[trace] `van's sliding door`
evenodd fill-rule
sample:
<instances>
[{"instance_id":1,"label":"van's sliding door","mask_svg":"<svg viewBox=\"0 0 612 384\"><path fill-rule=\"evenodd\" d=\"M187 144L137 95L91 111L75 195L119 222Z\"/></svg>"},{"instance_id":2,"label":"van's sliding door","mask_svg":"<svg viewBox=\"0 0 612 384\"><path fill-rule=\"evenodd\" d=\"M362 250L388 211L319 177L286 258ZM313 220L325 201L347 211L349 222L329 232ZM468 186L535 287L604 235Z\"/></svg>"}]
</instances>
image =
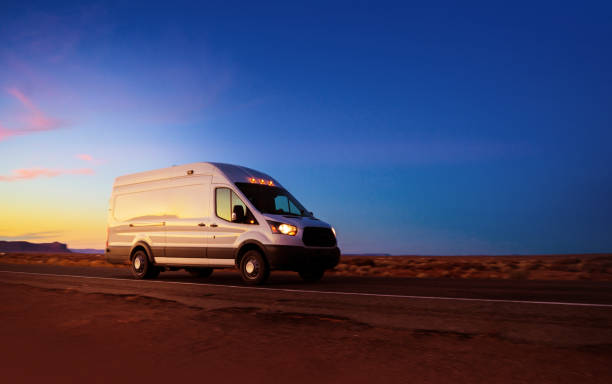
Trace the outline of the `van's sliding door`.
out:
<instances>
[{"instance_id":1,"label":"van's sliding door","mask_svg":"<svg viewBox=\"0 0 612 384\"><path fill-rule=\"evenodd\" d=\"M210 219L209 196L211 176L199 176L193 180L196 184L177 186L170 189L167 204L166 220L165 225L166 239L165 256L162 260L156 259L159 264L174 264L188 266L207 266L206 248L210 235Z\"/></svg>"}]
</instances>

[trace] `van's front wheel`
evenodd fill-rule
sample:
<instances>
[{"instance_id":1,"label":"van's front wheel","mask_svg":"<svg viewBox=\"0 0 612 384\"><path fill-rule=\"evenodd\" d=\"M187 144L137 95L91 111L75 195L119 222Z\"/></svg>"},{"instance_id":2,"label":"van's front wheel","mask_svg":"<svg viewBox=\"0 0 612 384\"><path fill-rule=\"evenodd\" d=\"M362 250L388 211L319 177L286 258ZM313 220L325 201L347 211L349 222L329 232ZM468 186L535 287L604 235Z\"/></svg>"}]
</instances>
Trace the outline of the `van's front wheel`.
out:
<instances>
[{"instance_id":1,"label":"van's front wheel","mask_svg":"<svg viewBox=\"0 0 612 384\"><path fill-rule=\"evenodd\" d=\"M254 250L249 250L243 256L240 263L240 272L243 280L249 284L262 284L269 278L269 267L261 252Z\"/></svg>"}]
</instances>

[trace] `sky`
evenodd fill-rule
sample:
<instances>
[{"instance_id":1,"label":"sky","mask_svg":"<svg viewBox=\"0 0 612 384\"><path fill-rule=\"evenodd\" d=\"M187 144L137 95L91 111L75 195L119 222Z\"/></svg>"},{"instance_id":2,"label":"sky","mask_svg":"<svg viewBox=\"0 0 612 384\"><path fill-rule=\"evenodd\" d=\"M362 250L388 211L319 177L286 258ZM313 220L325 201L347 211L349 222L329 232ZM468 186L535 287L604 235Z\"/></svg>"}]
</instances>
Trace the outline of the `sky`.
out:
<instances>
[{"instance_id":1,"label":"sky","mask_svg":"<svg viewBox=\"0 0 612 384\"><path fill-rule=\"evenodd\" d=\"M307 208L336 228L342 252L442 255L612 252L612 6L611 2L472 1L424 2L181 2L4 2L0 10L0 240L61 241L73 248L104 248L106 216L113 179L119 175L198 161L228 162L264 171L282 183Z\"/></svg>"}]
</instances>

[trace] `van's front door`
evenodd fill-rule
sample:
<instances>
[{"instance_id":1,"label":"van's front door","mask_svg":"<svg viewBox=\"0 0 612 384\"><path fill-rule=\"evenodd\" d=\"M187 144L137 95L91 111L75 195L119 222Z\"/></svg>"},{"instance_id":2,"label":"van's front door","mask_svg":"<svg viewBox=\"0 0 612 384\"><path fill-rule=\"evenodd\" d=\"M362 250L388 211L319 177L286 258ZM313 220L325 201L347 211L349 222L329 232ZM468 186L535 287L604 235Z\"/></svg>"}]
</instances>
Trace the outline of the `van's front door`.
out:
<instances>
[{"instance_id":1,"label":"van's front door","mask_svg":"<svg viewBox=\"0 0 612 384\"><path fill-rule=\"evenodd\" d=\"M224 266L230 266L234 265L235 250L237 238L243 233L250 229L248 224L232 222L232 214L236 205L243 205L243 212L247 211L246 206L229 186L213 184L211 189L212 197L212 209L211 238L209 239L207 256L211 265Z\"/></svg>"}]
</instances>

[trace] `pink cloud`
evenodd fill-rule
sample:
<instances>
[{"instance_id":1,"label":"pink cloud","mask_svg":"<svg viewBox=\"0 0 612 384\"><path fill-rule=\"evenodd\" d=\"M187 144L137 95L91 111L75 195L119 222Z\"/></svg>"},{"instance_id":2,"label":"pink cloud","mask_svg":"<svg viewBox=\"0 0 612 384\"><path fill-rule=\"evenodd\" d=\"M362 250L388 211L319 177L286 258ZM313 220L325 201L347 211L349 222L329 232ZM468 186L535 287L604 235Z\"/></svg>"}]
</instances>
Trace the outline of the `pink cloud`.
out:
<instances>
[{"instance_id":1,"label":"pink cloud","mask_svg":"<svg viewBox=\"0 0 612 384\"><path fill-rule=\"evenodd\" d=\"M16 88L12 87L7 89L7 92L12 95L16 98L29 109L32 110L37 110L37 109L29 99L20 91Z\"/></svg>"},{"instance_id":2,"label":"pink cloud","mask_svg":"<svg viewBox=\"0 0 612 384\"><path fill-rule=\"evenodd\" d=\"M40 114L35 114L27 117L26 121L29 127L30 132L38 131L42 131L55 129L60 127L61 123L59 120L45 116L39 113Z\"/></svg>"},{"instance_id":3,"label":"pink cloud","mask_svg":"<svg viewBox=\"0 0 612 384\"><path fill-rule=\"evenodd\" d=\"M90 168L70 169L59 169L37 168L31 168L29 169L19 169L13 170L11 175L0 175L0 181L5 182L11 182L19 180L25 180L38 178L42 177L46 177L50 178L68 174L79 175L87 175L94 174L94 170Z\"/></svg>"},{"instance_id":4,"label":"pink cloud","mask_svg":"<svg viewBox=\"0 0 612 384\"><path fill-rule=\"evenodd\" d=\"M79 154L75 155L75 157L83 161L85 161L91 164L96 165L100 165L104 164L108 161L106 160L98 159L93 157L92 155L86 154Z\"/></svg>"},{"instance_id":5,"label":"pink cloud","mask_svg":"<svg viewBox=\"0 0 612 384\"><path fill-rule=\"evenodd\" d=\"M0 141L12 136L31 134L36 132L53 130L60 128L63 124L62 120L47 116L39 109L34 104L31 100L18 89L13 87L5 90L8 93L18 100L24 106L27 111L27 115L19 119L19 120L23 121L23 126L19 128L9 128L5 127L0 124Z\"/></svg>"},{"instance_id":6,"label":"pink cloud","mask_svg":"<svg viewBox=\"0 0 612 384\"><path fill-rule=\"evenodd\" d=\"M91 155L87 154L77 154L76 157L81 160L91 162L93 161L93 157Z\"/></svg>"},{"instance_id":7,"label":"pink cloud","mask_svg":"<svg viewBox=\"0 0 612 384\"><path fill-rule=\"evenodd\" d=\"M1 124L0 125L0 141L1 141L6 138L14 135L14 134L10 129L6 128Z\"/></svg>"}]
</instances>

